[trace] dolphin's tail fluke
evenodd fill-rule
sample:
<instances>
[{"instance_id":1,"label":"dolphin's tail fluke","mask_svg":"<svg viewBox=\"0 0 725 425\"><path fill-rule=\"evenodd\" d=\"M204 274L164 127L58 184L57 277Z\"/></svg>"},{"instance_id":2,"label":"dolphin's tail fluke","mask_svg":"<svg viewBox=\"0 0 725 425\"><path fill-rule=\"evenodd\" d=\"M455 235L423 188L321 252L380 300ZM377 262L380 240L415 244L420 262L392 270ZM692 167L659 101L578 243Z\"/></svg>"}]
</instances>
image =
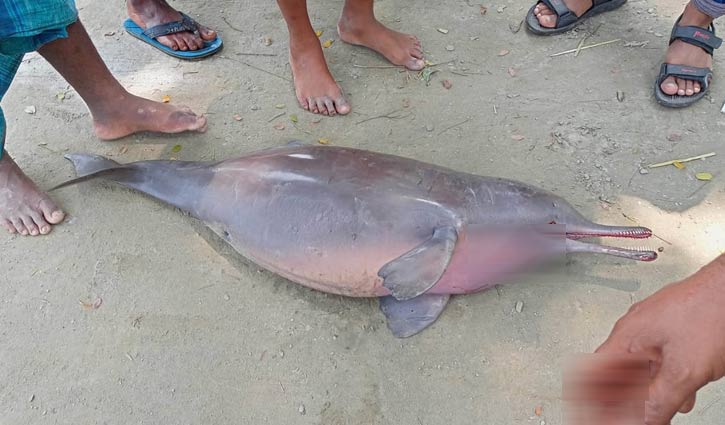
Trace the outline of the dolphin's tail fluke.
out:
<instances>
[{"instance_id":1,"label":"dolphin's tail fluke","mask_svg":"<svg viewBox=\"0 0 725 425\"><path fill-rule=\"evenodd\" d=\"M209 168L210 163L162 160L139 161L126 164L121 164L101 156L89 154L69 154L64 157L71 161L75 167L78 177L62 183L51 189L55 190L96 178L100 178L121 184L188 211L193 211L195 206L203 191L213 176L213 172Z\"/></svg>"},{"instance_id":2,"label":"dolphin's tail fluke","mask_svg":"<svg viewBox=\"0 0 725 425\"><path fill-rule=\"evenodd\" d=\"M126 165L122 165L112 160L98 155L74 153L76 154L66 154L64 157L72 162L76 170L77 178L69 180L53 187L48 191L52 191L95 178L107 178L122 183L132 174L133 164Z\"/></svg>"},{"instance_id":3,"label":"dolphin's tail fluke","mask_svg":"<svg viewBox=\"0 0 725 425\"><path fill-rule=\"evenodd\" d=\"M121 165L117 162L99 155L75 153L65 155L64 157L72 162L75 168L78 177L82 177L106 169L117 167Z\"/></svg>"}]
</instances>

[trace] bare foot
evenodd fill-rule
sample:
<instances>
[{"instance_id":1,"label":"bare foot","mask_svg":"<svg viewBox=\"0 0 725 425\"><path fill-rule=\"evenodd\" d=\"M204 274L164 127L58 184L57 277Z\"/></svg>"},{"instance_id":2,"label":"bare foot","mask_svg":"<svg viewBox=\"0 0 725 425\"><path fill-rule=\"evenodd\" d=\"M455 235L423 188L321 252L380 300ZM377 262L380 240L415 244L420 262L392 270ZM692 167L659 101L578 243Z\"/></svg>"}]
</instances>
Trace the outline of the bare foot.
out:
<instances>
[{"instance_id":1,"label":"bare foot","mask_svg":"<svg viewBox=\"0 0 725 425\"><path fill-rule=\"evenodd\" d=\"M180 21L182 18L181 14L170 6L165 0L127 0L127 9L129 17L140 27L144 29L171 22ZM217 36L216 32L206 27L199 25L198 35L189 31L158 37L156 40L160 43L174 50L191 51L197 50L204 47L203 41L213 41Z\"/></svg>"},{"instance_id":2,"label":"bare foot","mask_svg":"<svg viewBox=\"0 0 725 425\"><path fill-rule=\"evenodd\" d=\"M11 233L16 233L35 236L41 234L48 234L51 230L53 224L58 224L64 219L65 215L22 171L8 154L4 152L0 164L0 224Z\"/></svg>"},{"instance_id":3,"label":"bare foot","mask_svg":"<svg viewBox=\"0 0 725 425\"><path fill-rule=\"evenodd\" d=\"M534 8L534 13L542 27L551 28L555 28L557 23L558 18L554 11L550 10L547 5L540 3ZM578 17L583 14L592 7L592 0L563 0L564 4Z\"/></svg>"},{"instance_id":4,"label":"bare foot","mask_svg":"<svg viewBox=\"0 0 725 425\"><path fill-rule=\"evenodd\" d=\"M335 81L328 68L319 41L314 32L310 32L309 36L290 38L290 63L294 79L295 90L298 101L303 108L314 113L333 116L337 114L348 114L351 109L339 86Z\"/></svg>"},{"instance_id":5,"label":"bare foot","mask_svg":"<svg viewBox=\"0 0 725 425\"><path fill-rule=\"evenodd\" d=\"M695 67L712 68L712 58L706 51L699 47L684 42L680 40L675 40L668 48L665 60L666 63L677 65L685 65ZM663 92L669 95L691 96L701 91L701 86L699 82L670 76L663 81L660 86ZM681 26L695 26L703 28L708 28L713 19L698 10L690 3L686 7L683 16L678 25Z\"/></svg>"},{"instance_id":6,"label":"bare foot","mask_svg":"<svg viewBox=\"0 0 725 425\"><path fill-rule=\"evenodd\" d=\"M348 43L367 47L381 54L392 64L403 66L411 70L422 70L425 66L424 57L420 41L413 35L405 34L394 31L384 26L371 15L366 15L355 12L349 12L346 7L341 18L338 23L338 32L342 40Z\"/></svg>"},{"instance_id":7,"label":"bare foot","mask_svg":"<svg viewBox=\"0 0 725 425\"><path fill-rule=\"evenodd\" d=\"M207 127L207 121L205 117L197 115L188 108L171 105L152 101L126 93L120 99L111 99L104 105L91 107L94 124L95 135L101 139L110 140L121 138L137 132L179 133L187 131L205 132Z\"/></svg>"}]
</instances>

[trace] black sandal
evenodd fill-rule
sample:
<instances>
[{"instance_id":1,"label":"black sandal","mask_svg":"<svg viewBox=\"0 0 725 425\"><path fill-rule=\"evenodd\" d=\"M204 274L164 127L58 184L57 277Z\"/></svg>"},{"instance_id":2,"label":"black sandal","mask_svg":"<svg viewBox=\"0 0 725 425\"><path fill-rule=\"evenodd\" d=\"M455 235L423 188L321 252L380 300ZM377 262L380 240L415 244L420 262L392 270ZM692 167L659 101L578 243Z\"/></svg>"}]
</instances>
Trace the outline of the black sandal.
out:
<instances>
[{"instance_id":1,"label":"black sandal","mask_svg":"<svg viewBox=\"0 0 725 425\"><path fill-rule=\"evenodd\" d=\"M663 63L655 83L654 91L657 102L664 106L678 108L690 106L704 97L708 89L713 76L712 69ZM682 16L679 17L673 28L669 44L678 39L686 43L699 47L712 56L715 49L721 46L722 40L715 35L715 28L712 23L708 29L694 26L678 26ZM700 92L690 96L668 95L662 91L661 84L669 76L677 77L698 82L701 87Z\"/></svg>"},{"instance_id":2,"label":"black sandal","mask_svg":"<svg viewBox=\"0 0 725 425\"><path fill-rule=\"evenodd\" d=\"M526 18L526 24L528 29L533 33L539 35L550 35L562 33L571 30L585 20L601 13L617 9L626 3L627 0L593 0L592 7L583 14L578 17L564 4L563 0L540 0L529 9ZM550 28L541 26L534 12L534 10L539 3L546 5L557 17L556 27Z\"/></svg>"}]
</instances>

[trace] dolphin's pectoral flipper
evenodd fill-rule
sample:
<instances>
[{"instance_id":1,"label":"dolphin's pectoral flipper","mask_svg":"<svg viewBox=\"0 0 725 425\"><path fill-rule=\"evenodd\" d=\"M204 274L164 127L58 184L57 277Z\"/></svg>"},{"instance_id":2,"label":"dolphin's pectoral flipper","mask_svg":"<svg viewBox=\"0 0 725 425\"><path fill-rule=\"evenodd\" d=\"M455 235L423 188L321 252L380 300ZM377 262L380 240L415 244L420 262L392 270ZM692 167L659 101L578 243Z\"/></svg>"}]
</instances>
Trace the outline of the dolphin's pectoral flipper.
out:
<instances>
[{"instance_id":1,"label":"dolphin's pectoral flipper","mask_svg":"<svg viewBox=\"0 0 725 425\"><path fill-rule=\"evenodd\" d=\"M449 295L439 295L423 294L423 295L404 301L400 301L391 296L380 297L380 308L387 318L387 325L394 335L399 338L405 338L417 334L433 323L439 316L447 304L450 297Z\"/></svg>"},{"instance_id":2,"label":"dolphin's pectoral flipper","mask_svg":"<svg viewBox=\"0 0 725 425\"><path fill-rule=\"evenodd\" d=\"M426 241L410 251L386 264L379 271L377 275L383 279L383 286L389 290L394 298L398 300L408 300L424 293L436 284L446 270L452 256L457 240L457 230L451 226L435 228L432 236Z\"/></svg>"}]
</instances>

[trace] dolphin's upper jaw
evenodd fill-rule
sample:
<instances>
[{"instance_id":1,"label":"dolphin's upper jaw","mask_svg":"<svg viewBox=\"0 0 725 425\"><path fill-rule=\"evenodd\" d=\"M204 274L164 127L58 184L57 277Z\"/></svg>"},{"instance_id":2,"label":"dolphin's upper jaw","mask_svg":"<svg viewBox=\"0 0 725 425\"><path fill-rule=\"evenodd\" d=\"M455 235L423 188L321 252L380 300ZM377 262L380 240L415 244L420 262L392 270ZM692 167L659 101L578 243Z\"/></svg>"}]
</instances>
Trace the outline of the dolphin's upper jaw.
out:
<instances>
[{"instance_id":1,"label":"dolphin's upper jaw","mask_svg":"<svg viewBox=\"0 0 725 425\"><path fill-rule=\"evenodd\" d=\"M579 239L593 237L609 237L635 239L644 239L652 236L652 230L642 227L635 227L631 228L627 228L620 230L599 231L595 230L590 231L580 230L569 231L567 228L566 235L567 239L577 240Z\"/></svg>"}]
</instances>

